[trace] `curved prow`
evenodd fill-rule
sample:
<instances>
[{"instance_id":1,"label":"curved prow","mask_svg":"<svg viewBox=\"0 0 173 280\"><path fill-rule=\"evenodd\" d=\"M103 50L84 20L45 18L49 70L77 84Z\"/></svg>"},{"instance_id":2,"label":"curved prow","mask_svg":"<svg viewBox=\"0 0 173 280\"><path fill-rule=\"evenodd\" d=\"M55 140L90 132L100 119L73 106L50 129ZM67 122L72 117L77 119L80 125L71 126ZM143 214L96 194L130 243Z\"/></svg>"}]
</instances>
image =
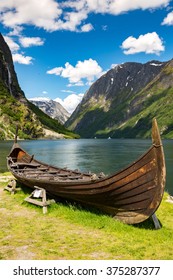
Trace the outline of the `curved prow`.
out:
<instances>
[{"instance_id":1,"label":"curved prow","mask_svg":"<svg viewBox=\"0 0 173 280\"><path fill-rule=\"evenodd\" d=\"M152 132L152 136L153 146L155 149L155 155L157 163L157 176L155 180L155 182L158 187L155 197L157 197L155 205L155 209L156 211L161 202L163 195L166 182L166 169L164 152L162 142L159 131L156 119L154 117L153 121Z\"/></svg>"},{"instance_id":2,"label":"curved prow","mask_svg":"<svg viewBox=\"0 0 173 280\"><path fill-rule=\"evenodd\" d=\"M158 147L160 147L162 145L162 141L161 140L159 131L157 122L156 118L154 118L152 124L152 138L153 146Z\"/></svg>"}]
</instances>

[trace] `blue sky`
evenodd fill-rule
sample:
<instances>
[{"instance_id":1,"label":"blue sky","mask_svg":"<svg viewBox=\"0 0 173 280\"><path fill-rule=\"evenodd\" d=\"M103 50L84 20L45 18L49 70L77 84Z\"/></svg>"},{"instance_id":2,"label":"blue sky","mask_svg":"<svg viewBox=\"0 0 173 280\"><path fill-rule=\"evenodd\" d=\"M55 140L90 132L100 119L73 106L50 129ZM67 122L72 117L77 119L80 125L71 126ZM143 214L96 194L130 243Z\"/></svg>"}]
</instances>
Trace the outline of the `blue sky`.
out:
<instances>
[{"instance_id":1,"label":"blue sky","mask_svg":"<svg viewBox=\"0 0 173 280\"><path fill-rule=\"evenodd\" d=\"M98 78L106 71L118 64L130 61L140 62L144 63L151 60L167 61L173 58L173 1L165 0L81 0L74 1L72 0L61 1L49 0L31 0L27 1L23 0L0 0L0 24L1 32L9 46L12 52L16 70L20 84L27 98L41 97L45 97L59 100L71 113L81 99L83 95L93 82Z\"/></svg>"}]
</instances>

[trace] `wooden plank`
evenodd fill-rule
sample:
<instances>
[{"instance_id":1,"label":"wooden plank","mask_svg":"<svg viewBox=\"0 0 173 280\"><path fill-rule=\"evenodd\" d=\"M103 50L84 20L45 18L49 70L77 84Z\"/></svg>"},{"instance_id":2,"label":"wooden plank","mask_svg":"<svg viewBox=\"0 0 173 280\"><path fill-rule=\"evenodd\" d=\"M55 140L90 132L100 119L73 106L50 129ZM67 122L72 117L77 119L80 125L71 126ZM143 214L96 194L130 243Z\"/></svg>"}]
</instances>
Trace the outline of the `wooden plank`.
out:
<instances>
[{"instance_id":1,"label":"wooden plank","mask_svg":"<svg viewBox=\"0 0 173 280\"><path fill-rule=\"evenodd\" d=\"M53 200L47 200L46 195L46 190L37 186L33 186L35 187L35 189L31 194L30 196L24 199L24 201L29 202L27 203L31 203L35 205L43 207L43 214L46 214L47 212L47 206L48 206L53 203L55 203L55 200L51 199ZM38 199L41 198L41 200Z\"/></svg>"},{"instance_id":2,"label":"wooden plank","mask_svg":"<svg viewBox=\"0 0 173 280\"><path fill-rule=\"evenodd\" d=\"M29 167L27 166L35 168L40 166L40 164L32 163L18 162L17 161L16 166L25 166Z\"/></svg>"},{"instance_id":3,"label":"wooden plank","mask_svg":"<svg viewBox=\"0 0 173 280\"><path fill-rule=\"evenodd\" d=\"M24 201L29 202L29 203L37 205L42 207L51 205L52 204L56 202L53 200L47 200L46 202L40 201L36 199L33 199L29 197L28 197L24 199Z\"/></svg>"},{"instance_id":4,"label":"wooden plank","mask_svg":"<svg viewBox=\"0 0 173 280\"><path fill-rule=\"evenodd\" d=\"M16 180L11 180L8 184L8 185L3 189L8 191L12 194L14 194L18 191L22 189L18 187L17 188L16 181Z\"/></svg>"}]
</instances>

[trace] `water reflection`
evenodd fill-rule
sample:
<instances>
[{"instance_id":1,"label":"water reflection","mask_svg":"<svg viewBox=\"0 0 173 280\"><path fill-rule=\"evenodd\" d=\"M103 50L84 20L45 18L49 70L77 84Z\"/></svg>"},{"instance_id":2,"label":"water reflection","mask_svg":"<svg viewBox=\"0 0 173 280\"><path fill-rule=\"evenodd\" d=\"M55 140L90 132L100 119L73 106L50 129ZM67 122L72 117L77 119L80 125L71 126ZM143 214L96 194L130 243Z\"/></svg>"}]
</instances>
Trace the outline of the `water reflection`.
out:
<instances>
[{"instance_id":1,"label":"water reflection","mask_svg":"<svg viewBox=\"0 0 173 280\"><path fill-rule=\"evenodd\" d=\"M28 141L20 141L21 146L30 154L34 154L36 158L46 163L61 167L67 167L71 169L78 169L82 171L91 171L97 173L103 172L108 175L123 168L135 160L145 152L151 146L151 140L131 139L81 139L77 140L54 140L50 141L46 140ZM173 195L172 173L173 159L173 140L165 140L163 142L165 154L167 171L167 180L166 189ZM0 172L3 172L7 170L6 163L6 157L10 150L13 142L9 141L0 141Z\"/></svg>"}]
</instances>

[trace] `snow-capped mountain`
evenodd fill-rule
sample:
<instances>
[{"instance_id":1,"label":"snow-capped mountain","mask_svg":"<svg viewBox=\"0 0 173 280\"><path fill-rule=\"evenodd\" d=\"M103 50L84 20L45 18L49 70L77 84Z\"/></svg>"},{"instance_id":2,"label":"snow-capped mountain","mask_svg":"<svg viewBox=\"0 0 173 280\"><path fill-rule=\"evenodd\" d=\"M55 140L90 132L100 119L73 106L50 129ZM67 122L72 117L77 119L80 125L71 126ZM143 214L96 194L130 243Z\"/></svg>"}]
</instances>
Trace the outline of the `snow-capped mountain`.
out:
<instances>
[{"instance_id":1,"label":"snow-capped mountain","mask_svg":"<svg viewBox=\"0 0 173 280\"><path fill-rule=\"evenodd\" d=\"M67 121L70 116L70 113L66 111L66 110L60 103L55 101L48 98L41 97L38 97L34 98L28 100L31 102L38 107L45 113L51 117L52 118L56 119L62 124L63 124Z\"/></svg>"},{"instance_id":2,"label":"snow-capped mountain","mask_svg":"<svg viewBox=\"0 0 173 280\"><path fill-rule=\"evenodd\" d=\"M161 119L167 115L169 109L167 109L167 113L164 112L168 105L172 104L170 91L173 89L173 60L165 62L162 62L153 60L146 63L128 62L117 65L102 76L98 80L94 82L86 93L83 99L66 123L66 127L74 131L84 137L109 137L113 138L124 137L142 137L150 129L152 117L157 117ZM161 122L164 124L162 130L166 135L171 129L171 125L166 125L165 119ZM169 123L170 117L166 119Z\"/></svg>"}]
</instances>

